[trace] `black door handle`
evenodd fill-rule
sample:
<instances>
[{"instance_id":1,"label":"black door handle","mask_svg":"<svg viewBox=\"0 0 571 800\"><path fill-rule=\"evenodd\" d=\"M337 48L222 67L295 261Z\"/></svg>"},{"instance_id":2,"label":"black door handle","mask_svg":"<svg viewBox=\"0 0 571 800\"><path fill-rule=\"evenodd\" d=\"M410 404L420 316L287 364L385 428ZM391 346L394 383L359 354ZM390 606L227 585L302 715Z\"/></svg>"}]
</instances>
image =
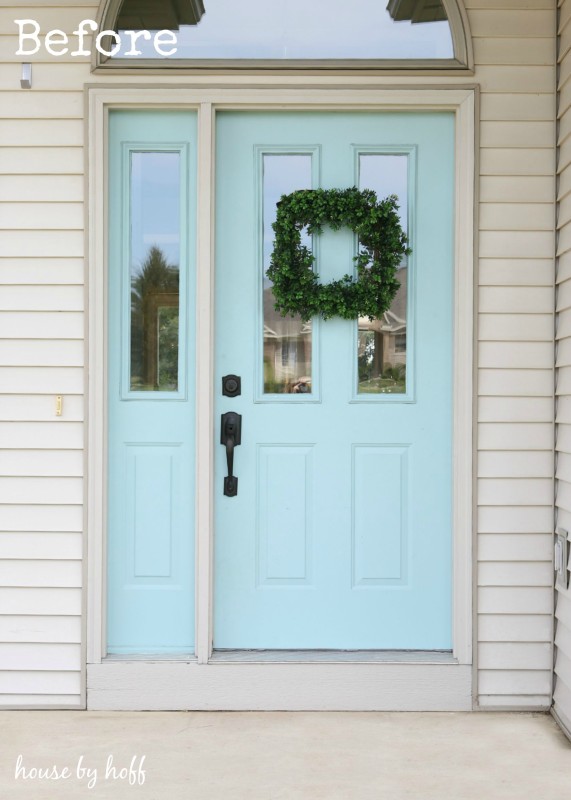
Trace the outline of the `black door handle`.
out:
<instances>
[{"instance_id":1,"label":"black door handle","mask_svg":"<svg viewBox=\"0 0 571 800\"><path fill-rule=\"evenodd\" d=\"M234 456L234 449L241 444L241 425L242 419L241 415L234 412L227 412L221 416L221 444L226 446L227 469L228 473L224 480L224 495L230 497L236 496L238 492L238 478L233 474Z\"/></svg>"}]
</instances>

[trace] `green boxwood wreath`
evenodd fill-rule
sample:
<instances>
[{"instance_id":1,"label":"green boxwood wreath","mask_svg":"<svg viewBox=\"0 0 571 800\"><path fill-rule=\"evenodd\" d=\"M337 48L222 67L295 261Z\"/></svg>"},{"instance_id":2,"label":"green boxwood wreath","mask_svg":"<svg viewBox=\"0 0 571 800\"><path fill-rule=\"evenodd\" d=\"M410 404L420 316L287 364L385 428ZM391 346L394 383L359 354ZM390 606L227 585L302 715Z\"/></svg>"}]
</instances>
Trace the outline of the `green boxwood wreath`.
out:
<instances>
[{"instance_id":1,"label":"green boxwood wreath","mask_svg":"<svg viewBox=\"0 0 571 800\"><path fill-rule=\"evenodd\" d=\"M300 315L304 322L317 314L326 319L337 316L347 319L362 317L378 318L389 308L400 285L395 276L404 256L411 253L397 213L398 199L394 194L379 201L374 191L352 187L345 189L322 189L300 190L282 196L277 205L277 217L272 227L275 233L274 247L267 275L273 282L275 309L283 315ZM354 258L357 273L356 278L348 274L327 284L321 284L313 270L314 255L301 241L301 232L306 225L309 234L320 234L325 223L335 230L345 226L352 229L358 237L361 246L359 254Z\"/></svg>"}]
</instances>

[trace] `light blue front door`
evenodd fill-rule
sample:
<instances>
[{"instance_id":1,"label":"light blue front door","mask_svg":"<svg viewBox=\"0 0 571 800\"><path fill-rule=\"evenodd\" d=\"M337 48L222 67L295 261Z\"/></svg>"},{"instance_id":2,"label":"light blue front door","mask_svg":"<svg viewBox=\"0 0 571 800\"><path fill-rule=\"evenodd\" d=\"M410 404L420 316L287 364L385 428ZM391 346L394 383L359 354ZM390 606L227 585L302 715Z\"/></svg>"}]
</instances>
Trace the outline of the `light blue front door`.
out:
<instances>
[{"instance_id":1,"label":"light blue front door","mask_svg":"<svg viewBox=\"0 0 571 800\"><path fill-rule=\"evenodd\" d=\"M194 305L196 232L196 114L192 111L118 111L110 111L109 133L108 386L107 651L113 654L152 653L190 653L194 651L194 476L195 464L194 431L195 400Z\"/></svg>"},{"instance_id":2,"label":"light blue front door","mask_svg":"<svg viewBox=\"0 0 571 800\"><path fill-rule=\"evenodd\" d=\"M226 454L216 429L214 648L444 649L452 649L451 578L452 327L454 118L448 113L226 112L219 113L216 132L216 422L228 410L242 415L242 437L233 457L238 496L223 496ZM270 286L264 276L272 246L271 224L280 195L304 187L342 188L355 185L375 189L380 197L397 193L413 253L399 271L401 287L390 311L379 320L331 320L306 324L281 318L273 310ZM320 276L326 282L350 271L357 245L350 231L326 231L312 242ZM222 377L231 374L241 376L241 395L230 398L222 394Z\"/></svg>"}]
</instances>

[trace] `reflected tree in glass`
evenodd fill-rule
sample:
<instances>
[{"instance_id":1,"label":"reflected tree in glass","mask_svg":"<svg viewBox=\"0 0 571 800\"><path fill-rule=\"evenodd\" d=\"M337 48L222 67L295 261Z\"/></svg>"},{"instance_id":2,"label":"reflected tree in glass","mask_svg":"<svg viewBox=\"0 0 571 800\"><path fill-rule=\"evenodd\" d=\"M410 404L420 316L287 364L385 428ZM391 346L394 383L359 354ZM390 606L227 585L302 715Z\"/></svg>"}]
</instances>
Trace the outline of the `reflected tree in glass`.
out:
<instances>
[{"instance_id":1,"label":"reflected tree in glass","mask_svg":"<svg viewBox=\"0 0 571 800\"><path fill-rule=\"evenodd\" d=\"M162 250L156 245L150 247L146 258L138 270L131 278L131 391L174 391L178 390L179 269L177 265L169 265Z\"/></svg>"}]
</instances>

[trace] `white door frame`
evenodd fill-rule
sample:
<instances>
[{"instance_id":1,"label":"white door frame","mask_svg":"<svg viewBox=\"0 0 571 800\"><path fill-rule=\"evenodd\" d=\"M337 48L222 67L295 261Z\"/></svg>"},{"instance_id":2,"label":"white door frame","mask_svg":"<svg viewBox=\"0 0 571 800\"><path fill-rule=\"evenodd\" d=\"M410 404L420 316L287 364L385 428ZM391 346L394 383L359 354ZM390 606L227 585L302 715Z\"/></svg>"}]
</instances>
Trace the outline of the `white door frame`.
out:
<instances>
[{"instance_id":1,"label":"white door frame","mask_svg":"<svg viewBox=\"0 0 571 800\"><path fill-rule=\"evenodd\" d=\"M475 111L475 87L371 88L356 78L320 88L271 87L198 88L181 84L167 88L137 83L127 86L87 86L89 264L86 345L88 388L87 403L85 548L87 563L84 578L86 610L88 708L249 708L414 709L465 710L472 707L472 644L473 330ZM213 385L214 367L214 135L216 110L229 108L381 110L452 110L456 117L455 220L453 494L453 656L430 656L412 660L398 654L352 663L325 663L302 657L295 663L231 662L212 659L213 494L214 438ZM107 395L107 132L109 108L178 108L196 108L198 115L197 338L196 386L201 388L196 400L196 658L176 661L153 657L105 658L105 586Z\"/></svg>"}]
</instances>

